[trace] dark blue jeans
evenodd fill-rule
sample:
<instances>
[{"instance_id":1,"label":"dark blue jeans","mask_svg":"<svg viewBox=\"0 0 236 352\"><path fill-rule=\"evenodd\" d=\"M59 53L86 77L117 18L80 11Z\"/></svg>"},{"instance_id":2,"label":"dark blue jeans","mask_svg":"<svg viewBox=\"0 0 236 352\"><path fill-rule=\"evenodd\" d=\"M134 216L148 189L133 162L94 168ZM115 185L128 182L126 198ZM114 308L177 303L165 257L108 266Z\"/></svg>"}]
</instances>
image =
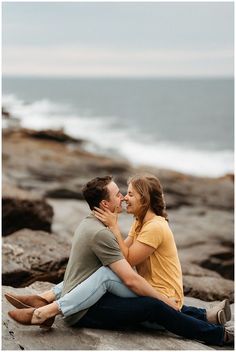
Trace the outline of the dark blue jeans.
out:
<instances>
[{"instance_id":1,"label":"dark blue jeans","mask_svg":"<svg viewBox=\"0 0 236 352\"><path fill-rule=\"evenodd\" d=\"M181 312L188 315L200 320L207 321L206 314L206 310L202 308L193 307L191 306L187 306L183 305Z\"/></svg>"},{"instance_id":2,"label":"dark blue jeans","mask_svg":"<svg viewBox=\"0 0 236 352\"><path fill-rule=\"evenodd\" d=\"M162 302L156 299L148 297L126 298L122 298L109 293L106 293L95 305L91 307L85 315L75 326L102 329L118 329L136 325L143 322L148 321L152 323L156 323L161 325L169 331L175 334L191 339L202 341L208 344L219 345L223 345L224 333L224 329L221 325L211 324L206 321L205 309L200 309L193 307L188 307L184 306L182 312L179 312Z\"/></svg>"}]
</instances>

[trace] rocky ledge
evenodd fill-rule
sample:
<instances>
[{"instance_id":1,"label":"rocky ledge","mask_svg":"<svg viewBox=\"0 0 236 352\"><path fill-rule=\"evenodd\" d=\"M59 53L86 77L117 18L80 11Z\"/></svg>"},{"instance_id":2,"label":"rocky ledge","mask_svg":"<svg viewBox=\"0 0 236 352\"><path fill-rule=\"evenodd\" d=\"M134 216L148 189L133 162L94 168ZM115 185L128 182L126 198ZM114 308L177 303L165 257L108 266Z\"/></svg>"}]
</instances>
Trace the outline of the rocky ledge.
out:
<instances>
[{"instance_id":1,"label":"rocky ledge","mask_svg":"<svg viewBox=\"0 0 236 352\"><path fill-rule=\"evenodd\" d=\"M189 350L202 350L227 349L216 346L208 346L197 341L188 340L165 331L159 331L145 328L127 329L116 331L101 330L84 328L68 327L64 322L62 316L57 316L53 327L49 330L44 330L37 327L22 326L9 319L7 313L12 307L5 299L2 304L3 310L3 328L2 333L4 350ZM34 284L24 289L15 289L8 287L3 287L3 293L9 291L17 293L39 293L51 287L51 284L43 282L35 282ZM208 308L210 304L194 298L186 297L184 303L194 306ZM232 327L233 319L234 305L231 305L232 320L226 324Z\"/></svg>"},{"instance_id":2,"label":"rocky ledge","mask_svg":"<svg viewBox=\"0 0 236 352\"><path fill-rule=\"evenodd\" d=\"M3 135L3 255L3 291L8 290L19 292L40 292L48 285L59 282L63 277L69 254L72 236L76 227L89 210L81 195L81 186L93 177L108 174L113 175L121 190L125 193L127 177L136 173L150 172L158 176L163 184L171 227L175 237L182 267L186 300L188 304L207 306L212 302L221 300L227 297L234 303L234 212L234 176L230 175L216 179L195 177L175 172L144 167L135 169L128 162L90 153L84 149L85 142L67 138L63 131L56 132L44 131L35 133L30 130L22 129L17 125L12 128L5 129ZM8 319L7 312L11 307L3 300L3 349L171 349L211 349L212 347L179 338L167 333L142 330L117 332L82 329L78 330L66 327L61 318L57 319L53 329L47 333L38 329L19 326ZM120 218L121 229L125 237L133 219L124 213Z\"/></svg>"}]
</instances>

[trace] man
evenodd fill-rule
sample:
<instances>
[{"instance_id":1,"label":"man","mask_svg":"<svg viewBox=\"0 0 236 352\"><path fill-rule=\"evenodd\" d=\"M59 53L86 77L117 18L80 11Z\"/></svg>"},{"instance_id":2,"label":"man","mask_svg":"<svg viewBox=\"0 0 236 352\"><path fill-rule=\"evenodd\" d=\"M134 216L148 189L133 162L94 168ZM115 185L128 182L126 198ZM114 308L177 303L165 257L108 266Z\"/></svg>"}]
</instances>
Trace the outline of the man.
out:
<instances>
[{"instance_id":1,"label":"man","mask_svg":"<svg viewBox=\"0 0 236 352\"><path fill-rule=\"evenodd\" d=\"M109 266L131 290L141 297L133 298L121 298L108 293L89 309L71 315L65 319L71 325L98 328L118 328L147 321L159 323L172 332L188 338L197 339L212 344L223 344L230 336L222 326L207 323L204 314L197 319L186 314L180 313L163 302L174 305L174 303L160 294L132 269L121 253L117 242L112 232L91 214L83 220L76 231L73 241L70 256L65 275L62 293L62 297L77 285L91 275L101 266ZM87 183L83 190L83 194L91 209L95 207L104 207L113 212L117 209L121 212L122 195L110 176L96 178ZM34 310L30 309L18 309L9 313L12 318L21 323L39 325L42 317L44 307ZM50 294L47 292L41 296L41 302L39 296L22 296L14 297L20 301L34 307L38 307L38 304L44 305L51 301ZM59 310L57 303L49 305L55 310L51 316L58 314ZM41 313L34 316L37 310ZM42 304L42 298L47 300Z\"/></svg>"}]
</instances>

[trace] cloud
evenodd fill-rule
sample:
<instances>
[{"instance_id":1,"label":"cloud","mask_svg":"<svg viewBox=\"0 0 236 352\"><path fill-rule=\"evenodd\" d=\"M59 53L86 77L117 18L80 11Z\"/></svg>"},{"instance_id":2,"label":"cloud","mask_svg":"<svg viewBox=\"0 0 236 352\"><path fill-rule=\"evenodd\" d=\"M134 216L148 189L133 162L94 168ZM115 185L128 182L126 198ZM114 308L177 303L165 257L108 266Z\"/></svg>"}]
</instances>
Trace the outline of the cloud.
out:
<instances>
[{"instance_id":1,"label":"cloud","mask_svg":"<svg viewBox=\"0 0 236 352\"><path fill-rule=\"evenodd\" d=\"M188 50L184 49L172 50L131 50L119 49L111 50L108 48L104 48L69 46L8 46L3 49L3 59L2 64L3 74L8 75L47 75L70 76L233 76L233 49L211 50Z\"/></svg>"}]
</instances>

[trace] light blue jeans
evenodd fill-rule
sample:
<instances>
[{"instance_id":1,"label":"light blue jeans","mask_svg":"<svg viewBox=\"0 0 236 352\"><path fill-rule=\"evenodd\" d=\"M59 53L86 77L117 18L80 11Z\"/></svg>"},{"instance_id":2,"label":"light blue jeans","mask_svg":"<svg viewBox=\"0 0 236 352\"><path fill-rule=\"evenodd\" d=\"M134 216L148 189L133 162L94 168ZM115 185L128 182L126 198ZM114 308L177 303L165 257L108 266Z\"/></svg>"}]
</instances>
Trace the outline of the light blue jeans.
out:
<instances>
[{"instance_id":1,"label":"light blue jeans","mask_svg":"<svg viewBox=\"0 0 236 352\"><path fill-rule=\"evenodd\" d=\"M137 295L126 287L121 280L112 270L107 267L102 266L88 278L78 285L68 293L61 297L63 282L56 285L52 289L56 297L56 301L63 315L67 317L80 311L89 308L95 304L107 291L117 296L125 298L133 298L138 297ZM203 321L206 321L206 310L201 308L183 306L180 312ZM164 330L163 326L160 325L155 322L142 322L141 325L153 329Z\"/></svg>"},{"instance_id":2,"label":"light blue jeans","mask_svg":"<svg viewBox=\"0 0 236 352\"><path fill-rule=\"evenodd\" d=\"M117 296L125 298L131 298L138 297L135 293L128 289L117 275L110 269L107 267L103 266L100 268L89 277L69 292L62 297L61 296L63 286L63 282L60 283L54 286L52 289L56 297L56 301L64 317L66 317L93 306L107 291ZM158 330L166 330L162 326L154 322L143 322L139 324L144 327L153 329Z\"/></svg>"},{"instance_id":3,"label":"light blue jeans","mask_svg":"<svg viewBox=\"0 0 236 352\"><path fill-rule=\"evenodd\" d=\"M106 267L102 266L88 278L78 285L68 293L61 297L62 290L63 286L63 282L56 285L52 289L56 297L56 301L61 311L65 317L69 316L80 311L88 308L95 304L107 291L117 296L124 297L128 298L137 297L137 295L126 287L118 276L110 269Z\"/></svg>"}]
</instances>

